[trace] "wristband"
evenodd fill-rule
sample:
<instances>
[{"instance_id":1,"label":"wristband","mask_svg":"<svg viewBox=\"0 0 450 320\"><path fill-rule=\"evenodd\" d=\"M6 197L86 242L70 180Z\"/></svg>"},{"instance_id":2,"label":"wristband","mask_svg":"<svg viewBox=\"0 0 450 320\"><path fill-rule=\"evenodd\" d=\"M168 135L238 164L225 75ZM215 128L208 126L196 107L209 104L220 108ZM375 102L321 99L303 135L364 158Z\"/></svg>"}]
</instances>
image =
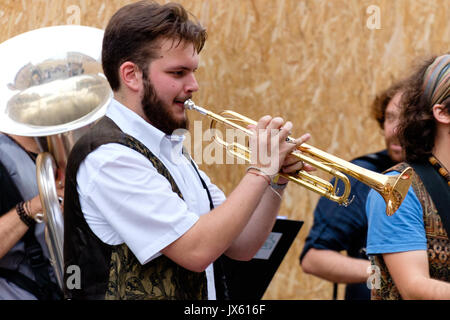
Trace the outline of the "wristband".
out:
<instances>
[{"instance_id":1,"label":"wristband","mask_svg":"<svg viewBox=\"0 0 450 320\"><path fill-rule=\"evenodd\" d=\"M288 182L284 183L285 184L280 184L278 183L280 176L281 175L276 175L271 181L270 186L275 189L280 190L284 190L287 185Z\"/></svg>"},{"instance_id":2,"label":"wristband","mask_svg":"<svg viewBox=\"0 0 450 320\"><path fill-rule=\"evenodd\" d=\"M282 184L280 184L276 183L272 180L270 184L271 188L278 190L284 190L286 187L288 183Z\"/></svg>"},{"instance_id":3,"label":"wristband","mask_svg":"<svg viewBox=\"0 0 450 320\"><path fill-rule=\"evenodd\" d=\"M29 228L33 226L36 223L34 219L29 216L26 212L24 208L24 202L19 202L16 206L16 210L20 218Z\"/></svg>"}]
</instances>

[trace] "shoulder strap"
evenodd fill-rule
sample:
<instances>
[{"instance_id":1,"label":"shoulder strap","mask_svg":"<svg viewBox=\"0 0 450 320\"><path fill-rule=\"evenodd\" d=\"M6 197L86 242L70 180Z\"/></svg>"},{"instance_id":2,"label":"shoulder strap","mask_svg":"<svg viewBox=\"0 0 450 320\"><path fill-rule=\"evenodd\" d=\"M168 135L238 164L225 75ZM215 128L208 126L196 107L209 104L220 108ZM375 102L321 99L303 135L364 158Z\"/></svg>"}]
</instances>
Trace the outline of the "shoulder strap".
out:
<instances>
[{"instance_id":1,"label":"shoulder strap","mask_svg":"<svg viewBox=\"0 0 450 320\"><path fill-rule=\"evenodd\" d=\"M0 195L0 216L1 216L10 210L18 203L23 200L21 195L17 188L16 184L14 182L11 178L7 170L4 166L0 158L0 184L3 185L1 190ZM5 189L3 186L9 186Z\"/></svg>"},{"instance_id":2,"label":"shoulder strap","mask_svg":"<svg viewBox=\"0 0 450 320\"><path fill-rule=\"evenodd\" d=\"M395 164L389 156L386 151L380 151L380 152L368 154L359 157L355 159L354 160L354 161L359 160L368 162L379 168L380 171L383 171L391 167Z\"/></svg>"},{"instance_id":3,"label":"shoulder strap","mask_svg":"<svg viewBox=\"0 0 450 320\"><path fill-rule=\"evenodd\" d=\"M177 193L180 198L184 200L184 198L175 181L169 171L160 159L157 157L142 143L138 140L131 136L125 133L122 134L124 138L116 142L134 150L138 152L147 158L153 165L158 172L168 180L171 185L173 192Z\"/></svg>"},{"instance_id":4,"label":"shoulder strap","mask_svg":"<svg viewBox=\"0 0 450 320\"><path fill-rule=\"evenodd\" d=\"M4 268L0 268L0 277L1 277L7 280L16 285L20 288L32 294L37 298L40 299L40 291L38 285L32 280L21 273L17 271Z\"/></svg>"},{"instance_id":5,"label":"shoulder strap","mask_svg":"<svg viewBox=\"0 0 450 320\"><path fill-rule=\"evenodd\" d=\"M179 189L169 171L161 161L142 143L138 140L122 131L113 120L106 116L104 116L92 127L88 133L81 137L72 150L70 155L71 159L68 162L67 175L70 175L74 181L72 181L76 187L76 173L81 163L86 157L91 152L104 144L111 143L117 143L127 147L141 154L151 162L157 171L167 179L171 185L174 192L178 194L181 199L184 199ZM66 199L67 194L66 192L65 197Z\"/></svg>"},{"instance_id":6,"label":"shoulder strap","mask_svg":"<svg viewBox=\"0 0 450 320\"><path fill-rule=\"evenodd\" d=\"M36 179L36 171L34 161L30 154L17 143L9 137L3 134L0 134L0 146L1 150L0 155L0 159L8 173L11 179L15 184L20 195L23 200L27 200L32 198L38 194L38 189Z\"/></svg>"},{"instance_id":7,"label":"shoulder strap","mask_svg":"<svg viewBox=\"0 0 450 320\"><path fill-rule=\"evenodd\" d=\"M231 300L230 291L228 285L225 267L224 260L229 259L223 254L213 263L214 277L215 284L216 290L216 300ZM183 147L183 154L190 162L199 177L203 187L206 191L210 204L210 210L214 210L214 206L210 192L205 182L201 176L198 170L196 165L186 150Z\"/></svg>"},{"instance_id":8,"label":"shoulder strap","mask_svg":"<svg viewBox=\"0 0 450 320\"><path fill-rule=\"evenodd\" d=\"M51 281L49 274L50 264L49 260L45 257L41 247L35 236L35 229L33 225L27 232L24 237L25 251L27 257L34 274L36 283L39 289L39 295L35 296L40 300L52 300L56 299L58 300L63 298L62 293L58 286Z\"/></svg>"},{"instance_id":9,"label":"shoulder strap","mask_svg":"<svg viewBox=\"0 0 450 320\"><path fill-rule=\"evenodd\" d=\"M192 159L189 154L185 149L183 146L182 152L183 154L191 164L196 172L202 184L202 185L206 192L209 200L210 206L210 210L214 210L214 206L210 192L205 182L201 176L198 170L196 165Z\"/></svg>"},{"instance_id":10,"label":"shoulder strap","mask_svg":"<svg viewBox=\"0 0 450 320\"><path fill-rule=\"evenodd\" d=\"M432 199L441 218L443 225L447 232L448 237L450 238L450 189L443 179L429 163L410 163L411 167L413 167L414 171L418 174L426 189Z\"/></svg>"}]
</instances>

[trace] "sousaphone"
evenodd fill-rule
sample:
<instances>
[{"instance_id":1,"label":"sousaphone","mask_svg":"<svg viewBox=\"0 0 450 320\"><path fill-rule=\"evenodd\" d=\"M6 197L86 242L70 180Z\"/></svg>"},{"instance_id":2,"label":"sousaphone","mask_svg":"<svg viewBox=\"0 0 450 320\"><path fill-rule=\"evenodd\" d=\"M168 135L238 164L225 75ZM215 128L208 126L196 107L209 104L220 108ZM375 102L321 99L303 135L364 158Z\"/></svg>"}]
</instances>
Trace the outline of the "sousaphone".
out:
<instances>
[{"instance_id":1,"label":"sousaphone","mask_svg":"<svg viewBox=\"0 0 450 320\"><path fill-rule=\"evenodd\" d=\"M38 29L18 35L0 44L0 131L9 134L34 137L37 141L41 151L36 161L36 174L40 197L44 212L40 221L46 224L45 236L50 254L51 263L54 268L59 286L63 287L64 264L63 257L63 214L60 208L60 200L56 194L55 175L63 181L69 152L75 143L97 120L103 116L112 97L112 91L103 73L100 61L103 34L102 30L90 27L70 25L49 27Z\"/></svg>"}]
</instances>

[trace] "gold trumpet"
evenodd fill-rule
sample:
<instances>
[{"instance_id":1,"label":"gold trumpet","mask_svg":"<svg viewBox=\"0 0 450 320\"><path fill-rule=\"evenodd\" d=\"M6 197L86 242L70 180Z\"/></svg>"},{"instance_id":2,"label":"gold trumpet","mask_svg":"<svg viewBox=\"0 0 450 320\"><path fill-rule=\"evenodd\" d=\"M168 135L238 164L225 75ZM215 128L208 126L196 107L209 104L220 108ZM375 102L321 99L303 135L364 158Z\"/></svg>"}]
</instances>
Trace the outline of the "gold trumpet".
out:
<instances>
[{"instance_id":1,"label":"gold trumpet","mask_svg":"<svg viewBox=\"0 0 450 320\"><path fill-rule=\"evenodd\" d=\"M320 195L345 206L350 204L349 198L351 187L347 174L362 182L378 192L382 196L386 203L386 214L389 216L393 215L400 206L407 193L411 183L411 178L412 168L405 169L401 174L393 176L389 176L374 172L341 159L304 143L291 153L305 163L334 176L336 179L334 185L321 178L310 174L304 170L292 174L277 173L282 176ZM185 109L194 110L211 118L210 128L215 130L217 122L226 125L243 132L250 137L254 133L238 123L239 122L248 125L256 125L257 122L240 114L233 111L227 110L217 114L198 106L191 99L184 102ZM250 163L250 152L249 148L234 142L229 144L215 134L214 140L226 148L229 153ZM337 186L340 179L345 187L341 194ZM287 140L293 142L296 140L288 136Z\"/></svg>"}]
</instances>

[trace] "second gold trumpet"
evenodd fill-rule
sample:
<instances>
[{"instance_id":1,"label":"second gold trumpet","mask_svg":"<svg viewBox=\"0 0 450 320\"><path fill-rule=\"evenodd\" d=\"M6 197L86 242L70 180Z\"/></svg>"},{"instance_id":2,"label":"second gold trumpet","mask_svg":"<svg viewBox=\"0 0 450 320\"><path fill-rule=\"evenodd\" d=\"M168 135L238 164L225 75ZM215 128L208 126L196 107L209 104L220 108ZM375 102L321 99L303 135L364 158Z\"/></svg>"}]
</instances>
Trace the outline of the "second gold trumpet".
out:
<instances>
[{"instance_id":1,"label":"second gold trumpet","mask_svg":"<svg viewBox=\"0 0 450 320\"><path fill-rule=\"evenodd\" d=\"M335 183L333 184L319 177L310 174L303 170L297 173L288 174L280 173L278 174L320 195L345 206L349 204L349 199L351 187L347 174L362 182L378 192L382 196L386 203L386 214L390 216L399 208L407 193L411 183L411 176L412 168L408 168L398 175L392 176L383 175L361 167L341 159L309 145L303 143L292 154L304 162L335 177ZM253 120L233 111L227 110L219 114L214 113L196 105L192 100L187 100L184 105L186 109L194 110L212 119L210 126L213 130L218 122L241 131L250 136L252 132L242 125L256 124L256 121ZM234 143L228 143L216 135L214 138L216 142L224 146L229 153L250 163L250 150L246 147L240 144ZM337 187L338 180L341 180L345 187L340 195ZM288 137L289 140L295 140L292 138Z\"/></svg>"}]
</instances>

